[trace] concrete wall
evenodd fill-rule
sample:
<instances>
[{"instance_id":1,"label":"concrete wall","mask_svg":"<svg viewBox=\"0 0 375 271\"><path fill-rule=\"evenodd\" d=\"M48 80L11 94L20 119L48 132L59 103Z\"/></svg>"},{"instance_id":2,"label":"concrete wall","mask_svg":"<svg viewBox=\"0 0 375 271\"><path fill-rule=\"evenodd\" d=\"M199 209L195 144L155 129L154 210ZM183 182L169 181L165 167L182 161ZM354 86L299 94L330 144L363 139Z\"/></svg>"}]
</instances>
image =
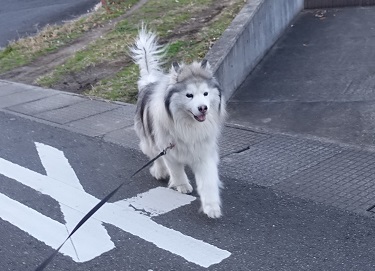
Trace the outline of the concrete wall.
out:
<instances>
[{"instance_id":1,"label":"concrete wall","mask_svg":"<svg viewBox=\"0 0 375 271\"><path fill-rule=\"evenodd\" d=\"M304 0L248 0L244 7L230 25L206 56L224 90L224 96L227 100L244 80L249 73L258 63L284 31L293 19L304 7Z\"/></svg>"}]
</instances>

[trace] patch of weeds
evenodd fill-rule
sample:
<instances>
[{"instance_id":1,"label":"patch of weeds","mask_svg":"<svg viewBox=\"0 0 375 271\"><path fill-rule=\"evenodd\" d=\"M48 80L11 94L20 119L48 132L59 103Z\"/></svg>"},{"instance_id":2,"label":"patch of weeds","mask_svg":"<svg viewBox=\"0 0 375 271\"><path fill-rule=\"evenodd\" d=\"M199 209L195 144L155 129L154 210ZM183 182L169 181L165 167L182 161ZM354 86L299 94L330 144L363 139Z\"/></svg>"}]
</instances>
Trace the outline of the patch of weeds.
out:
<instances>
[{"instance_id":1,"label":"patch of weeds","mask_svg":"<svg viewBox=\"0 0 375 271\"><path fill-rule=\"evenodd\" d=\"M8 45L4 50L0 51L0 72L5 71L7 67L18 66L23 65L26 63L25 58L13 47L15 46Z\"/></svg>"},{"instance_id":2,"label":"patch of weeds","mask_svg":"<svg viewBox=\"0 0 375 271\"><path fill-rule=\"evenodd\" d=\"M79 72L92 65L122 59L125 63L128 58L128 46L132 44L140 26L140 22L143 21L153 29L157 30L159 36L162 37L168 34L170 30L175 28L176 26L185 22L197 12L214 0L181 0L177 1L173 0L150 0L128 18L120 22L116 25L115 29L83 50L75 54L77 55L82 54L86 55L84 59L76 56L71 57L67 62L62 65L57 67L52 73L38 79L36 83L46 87L50 87L61 79L65 71L66 75L72 71Z\"/></svg>"},{"instance_id":3,"label":"patch of weeds","mask_svg":"<svg viewBox=\"0 0 375 271\"><path fill-rule=\"evenodd\" d=\"M115 31L119 33L131 33L127 42L132 41L138 30L140 18L138 16L142 15L147 19L143 21L153 30L157 32L160 38L171 36L172 38L169 42L166 53L166 62L165 67L169 67L172 61L177 61L189 63L195 60L199 60L203 59L208 51L229 25L244 3L242 0L238 0L231 5L221 11L214 19L204 26L194 35L189 34L183 35L177 40L173 40L173 34L171 31L178 31L178 25L189 24L189 19L193 17L199 11L201 11L200 2L190 1L185 1L185 8L191 10L183 15L181 15L181 7L175 5L176 9L171 8L173 5L166 0L162 1L153 1L159 3L153 7L146 5L143 10L130 18L118 24ZM137 87L136 83L139 75L137 66L133 65L125 68L113 77L101 81L87 94L98 96L109 99L119 100L132 103L136 101ZM209 7L212 1L207 0L204 4L205 8ZM160 19L160 10L168 9ZM179 9L180 15L174 16Z\"/></svg>"},{"instance_id":4,"label":"patch of weeds","mask_svg":"<svg viewBox=\"0 0 375 271\"><path fill-rule=\"evenodd\" d=\"M79 68L81 67L85 67L93 64L94 62L92 58L88 57L87 53L84 51L80 51L75 54L73 58L69 59L65 64L59 66L54 70L50 73L40 77L36 80L36 83L42 86L47 87L51 87L62 78L65 74L75 72L81 69Z\"/></svg>"},{"instance_id":5,"label":"patch of weeds","mask_svg":"<svg viewBox=\"0 0 375 271\"><path fill-rule=\"evenodd\" d=\"M122 39L118 37L114 37L113 35L108 35L107 37L99 39L94 43L90 45L84 50L78 51L63 64L56 67L51 73L44 76L39 77L36 81L36 83L44 87L50 87L57 82L66 74L73 72L78 73L91 66L94 66L100 63L126 58L128 54L128 47L126 43L124 43ZM123 35L124 39L126 39L126 35Z\"/></svg>"},{"instance_id":6,"label":"patch of weeds","mask_svg":"<svg viewBox=\"0 0 375 271\"><path fill-rule=\"evenodd\" d=\"M185 45L186 47L186 42L179 40L174 42L169 45L168 44L166 55L167 57L171 58L175 56L182 50Z\"/></svg>"},{"instance_id":7,"label":"patch of weeds","mask_svg":"<svg viewBox=\"0 0 375 271\"><path fill-rule=\"evenodd\" d=\"M0 54L0 59L4 58L10 54L12 54L10 53L14 50L12 46L7 46Z\"/></svg>"},{"instance_id":8,"label":"patch of weeds","mask_svg":"<svg viewBox=\"0 0 375 271\"><path fill-rule=\"evenodd\" d=\"M129 19L132 24L139 25L139 21L144 21L147 25L153 29L157 30L159 37L163 38L169 34L175 27L185 22L191 18L207 6L211 5L215 1L213 0L154 0L145 4L140 11Z\"/></svg>"},{"instance_id":9,"label":"patch of weeds","mask_svg":"<svg viewBox=\"0 0 375 271\"><path fill-rule=\"evenodd\" d=\"M113 100L117 100L130 103L135 103L138 91L134 79L139 77L138 65L132 64L126 67L115 75L115 76L109 79L105 79L100 81L93 89L85 93L86 95L93 96L101 97L107 99Z\"/></svg>"},{"instance_id":10,"label":"patch of weeds","mask_svg":"<svg viewBox=\"0 0 375 271\"><path fill-rule=\"evenodd\" d=\"M211 24L209 28L207 28L205 32L211 37L215 37L215 40L218 39L227 28L235 17L239 12L243 6L243 3L240 1L235 2L230 8L226 9L224 9L219 19L214 20L212 24Z\"/></svg>"},{"instance_id":11,"label":"patch of weeds","mask_svg":"<svg viewBox=\"0 0 375 271\"><path fill-rule=\"evenodd\" d=\"M165 67L169 68L172 61L189 62L203 59L207 52L221 35L244 4L244 0L223 1L223 6L212 0L150 0L130 16L116 24L115 29L94 42L59 66L51 73L38 79L37 83L43 86L50 87L63 80L65 76L72 74L79 78L80 73L97 66L101 68L116 63L124 63L123 69L117 73L111 74L94 84L93 88L85 94L112 100L118 100L131 103L135 103L137 94L138 67L132 63L128 54L128 46L132 44L142 21L152 30L156 32L160 38L161 43L168 44Z\"/></svg>"},{"instance_id":12,"label":"patch of weeds","mask_svg":"<svg viewBox=\"0 0 375 271\"><path fill-rule=\"evenodd\" d=\"M48 25L41 30L40 32L33 36L20 39L18 41L12 42L4 49L0 51L0 73L2 73L31 62L40 56L53 52L75 40L89 30L100 27L105 23L123 14L140 0L129 0L125 1L121 0L116 0L114 1L107 1L107 5L111 8L109 13L106 9L100 9L75 20L65 23L62 25ZM9 54L9 50L13 50L13 54Z\"/></svg>"}]
</instances>

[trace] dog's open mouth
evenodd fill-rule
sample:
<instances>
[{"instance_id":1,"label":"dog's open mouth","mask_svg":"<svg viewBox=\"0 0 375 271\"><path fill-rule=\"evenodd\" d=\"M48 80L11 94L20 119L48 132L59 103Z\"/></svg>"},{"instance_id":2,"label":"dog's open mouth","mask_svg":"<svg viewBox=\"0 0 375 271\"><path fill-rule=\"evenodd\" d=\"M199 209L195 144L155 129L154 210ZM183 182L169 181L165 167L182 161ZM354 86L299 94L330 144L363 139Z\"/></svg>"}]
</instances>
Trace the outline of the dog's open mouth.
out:
<instances>
[{"instance_id":1,"label":"dog's open mouth","mask_svg":"<svg viewBox=\"0 0 375 271\"><path fill-rule=\"evenodd\" d=\"M194 117L197 121L201 122L205 121L206 117L206 115L207 114L203 113L199 115L195 115L192 111L189 110L189 111Z\"/></svg>"},{"instance_id":2,"label":"dog's open mouth","mask_svg":"<svg viewBox=\"0 0 375 271\"><path fill-rule=\"evenodd\" d=\"M206 115L204 114L202 114L198 116L194 115L194 117L197 121L201 122L205 121L206 117Z\"/></svg>"}]
</instances>

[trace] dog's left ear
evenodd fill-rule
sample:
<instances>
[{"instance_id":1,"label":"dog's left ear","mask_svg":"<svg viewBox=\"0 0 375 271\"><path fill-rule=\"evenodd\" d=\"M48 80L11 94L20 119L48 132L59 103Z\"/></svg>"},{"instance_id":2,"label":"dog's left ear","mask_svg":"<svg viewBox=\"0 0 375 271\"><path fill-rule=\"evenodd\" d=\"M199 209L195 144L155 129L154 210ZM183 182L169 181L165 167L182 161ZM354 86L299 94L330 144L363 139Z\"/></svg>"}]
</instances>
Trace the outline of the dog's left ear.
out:
<instances>
[{"instance_id":1,"label":"dog's left ear","mask_svg":"<svg viewBox=\"0 0 375 271\"><path fill-rule=\"evenodd\" d=\"M203 59L201 62L201 68L205 69L206 70L210 70L211 68L211 67L207 59Z\"/></svg>"}]
</instances>

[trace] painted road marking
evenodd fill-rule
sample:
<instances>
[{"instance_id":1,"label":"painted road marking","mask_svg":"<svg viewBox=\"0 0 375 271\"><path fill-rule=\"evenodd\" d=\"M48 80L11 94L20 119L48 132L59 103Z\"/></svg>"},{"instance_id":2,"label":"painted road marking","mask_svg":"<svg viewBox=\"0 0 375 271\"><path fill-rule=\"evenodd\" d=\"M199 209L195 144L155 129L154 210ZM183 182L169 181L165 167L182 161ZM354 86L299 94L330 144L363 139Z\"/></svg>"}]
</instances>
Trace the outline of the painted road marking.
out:
<instances>
[{"instance_id":1,"label":"painted road marking","mask_svg":"<svg viewBox=\"0 0 375 271\"><path fill-rule=\"evenodd\" d=\"M69 250L69 255L77 262L83 262L88 261L116 247L115 246L101 221L92 219L87 221L81 231L79 231L70 238L71 245L73 246L73 250ZM81 184L73 169L70 165L63 152L50 146L35 142L35 144L42 164L47 174L47 176L53 179L59 180L71 186L84 192L84 189ZM59 203L62 212L64 216L66 230L64 234L71 232L82 217L82 214L76 210L63 204ZM95 239L91 237L95 235Z\"/></svg>"},{"instance_id":2,"label":"painted road marking","mask_svg":"<svg viewBox=\"0 0 375 271\"><path fill-rule=\"evenodd\" d=\"M67 248L62 252L78 262L88 261L115 247L102 224L102 222L108 223L152 243L158 247L182 257L188 261L204 267L208 267L221 261L230 256L230 252L221 249L214 246L158 224L151 219L152 216L162 214L192 202L196 197L184 195L166 188L160 187L141 194L136 197L113 203L106 203L92 218L87 226L90 230L80 230L76 233L83 232L72 243L72 248ZM70 229L100 200L85 192L69 162L61 151L50 146L39 143L35 143L42 163L45 168L47 175L43 175L1 158L0 159L0 174L17 181L29 187L53 198L59 203L67 225L57 222L32 209L1 194L0 201L0 217L18 227L51 247L56 248L67 236L65 227ZM40 221L47 221L49 231L39 231L34 229L40 226ZM91 236L100 237L99 241L95 241ZM8 211L8 206L12 208L13 212ZM22 219L26 215L31 219ZM168 201L159 201L163 199L168 198ZM58 243L55 239L62 240ZM101 244L92 244L97 242Z\"/></svg>"},{"instance_id":3,"label":"painted road marking","mask_svg":"<svg viewBox=\"0 0 375 271\"><path fill-rule=\"evenodd\" d=\"M152 217L160 215L171 211L185 205L189 204L196 199L195 197L188 195L184 195L173 190L162 187L158 187L153 189L152 189L145 193L140 194L135 197L116 202L117 204L126 208L130 206L137 210L143 210L138 212Z\"/></svg>"},{"instance_id":4,"label":"painted road marking","mask_svg":"<svg viewBox=\"0 0 375 271\"><path fill-rule=\"evenodd\" d=\"M0 217L21 229L31 235L35 238L54 248L59 247L69 233L65 225L45 216L31 208L16 201L0 193ZM114 248L114 244L104 239L103 241L103 236L97 233L96 228L89 225L83 225L81 230L77 232L78 236L72 242L68 242L61 248L60 252L65 255L70 256L75 262L82 262L90 260ZM77 221L82 218L82 214L74 210L71 210L76 213ZM98 236L100 241L96 240L92 236Z\"/></svg>"}]
</instances>

